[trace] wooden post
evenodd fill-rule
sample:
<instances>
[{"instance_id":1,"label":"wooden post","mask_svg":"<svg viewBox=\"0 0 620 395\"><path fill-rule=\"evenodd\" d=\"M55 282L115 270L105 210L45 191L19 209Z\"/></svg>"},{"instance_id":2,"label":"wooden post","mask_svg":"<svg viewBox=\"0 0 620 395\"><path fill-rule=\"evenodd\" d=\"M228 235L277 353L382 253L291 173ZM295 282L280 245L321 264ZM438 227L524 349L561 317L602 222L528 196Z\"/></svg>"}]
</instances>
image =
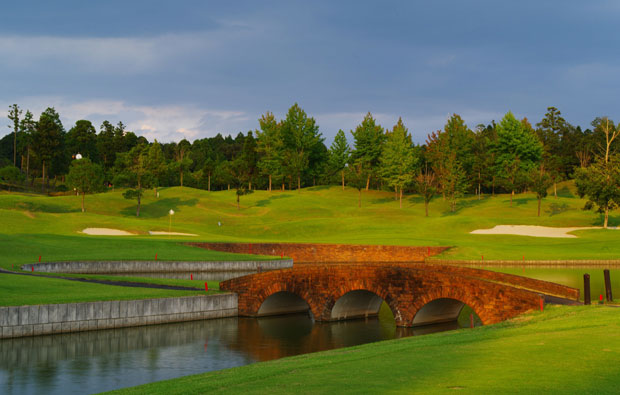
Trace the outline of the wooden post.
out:
<instances>
[{"instance_id":1,"label":"wooden post","mask_svg":"<svg viewBox=\"0 0 620 395\"><path fill-rule=\"evenodd\" d=\"M612 293L609 269L604 269L604 276L605 286L606 298L607 302L611 302L613 300L612 297Z\"/></svg>"},{"instance_id":2,"label":"wooden post","mask_svg":"<svg viewBox=\"0 0 620 395\"><path fill-rule=\"evenodd\" d=\"M591 300L590 279L590 275L586 273L586 274L583 275L584 283L584 305L589 305L591 304Z\"/></svg>"}]
</instances>

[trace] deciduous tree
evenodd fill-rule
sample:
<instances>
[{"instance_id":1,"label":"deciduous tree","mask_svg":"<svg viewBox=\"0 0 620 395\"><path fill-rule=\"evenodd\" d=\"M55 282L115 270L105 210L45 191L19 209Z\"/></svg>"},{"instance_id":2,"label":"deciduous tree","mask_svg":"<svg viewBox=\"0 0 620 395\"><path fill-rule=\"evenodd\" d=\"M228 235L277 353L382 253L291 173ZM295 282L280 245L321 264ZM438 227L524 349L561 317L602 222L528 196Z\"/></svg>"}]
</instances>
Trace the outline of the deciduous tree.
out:
<instances>
[{"instance_id":1,"label":"deciduous tree","mask_svg":"<svg viewBox=\"0 0 620 395\"><path fill-rule=\"evenodd\" d=\"M82 195L81 210L85 213L85 195L88 193L93 193L101 191L103 188L103 171L100 165L93 163L89 158L84 158L80 159L72 160L66 182L68 186L76 189L78 193Z\"/></svg>"}]
</instances>

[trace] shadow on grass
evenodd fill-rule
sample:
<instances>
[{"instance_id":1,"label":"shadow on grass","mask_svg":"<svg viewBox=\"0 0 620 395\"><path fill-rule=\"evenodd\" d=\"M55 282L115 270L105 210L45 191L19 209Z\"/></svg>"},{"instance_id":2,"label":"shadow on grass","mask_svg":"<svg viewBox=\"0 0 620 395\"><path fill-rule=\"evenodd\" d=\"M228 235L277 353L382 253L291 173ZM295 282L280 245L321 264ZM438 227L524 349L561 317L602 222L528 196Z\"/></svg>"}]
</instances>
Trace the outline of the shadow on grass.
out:
<instances>
[{"instance_id":1,"label":"shadow on grass","mask_svg":"<svg viewBox=\"0 0 620 395\"><path fill-rule=\"evenodd\" d=\"M140 214L140 218L161 218L169 215L169 210L180 211L180 207L184 206L189 207L195 206L198 202L198 199L183 199L174 197L176 198L163 198L151 203L141 205ZM121 211L121 214L125 216L136 216L137 201L134 200L135 204L127 207Z\"/></svg>"},{"instance_id":2,"label":"shadow on grass","mask_svg":"<svg viewBox=\"0 0 620 395\"><path fill-rule=\"evenodd\" d=\"M553 216L561 214L572 209L570 207L568 204L564 203L558 203L554 202L549 205L544 211L544 212L549 214L549 216Z\"/></svg>"},{"instance_id":3,"label":"shadow on grass","mask_svg":"<svg viewBox=\"0 0 620 395\"><path fill-rule=\"evenodd\" d=\"M467 200L457 199L456 205L456 209L453 211L447 210L449 211L444 211L441 215L442 217L455 215L460 213L463 210L469 208L478 206L484 203L484 199L469 199Z\"/></svg>"},{"instance_id":4,"label":"shadow on grass","mask_svg":"<svg viewBox=\"0 0 620 395\"><path fill-rule=\"evenodd\" d=\"M317 191L328 190L332 187L329 185L317 185L319 186L315 186L307 188L306 189L306 190L311 191Z\"/></svg>"},{"instance_id":5,"label":"shadow on grass","mask_svg":"<svg viewBox=\"0 0 620 395\"><path fill-rule=\"evenodd\" d=\"M19 202L14 206L20 210L25 210L35 212L58 213L64 213L77 212L81 211L81 207L72 207L63 205L55 204L50 204L39 202Z\"/></svg>"},{"instance_id":6,"label":"shadow on grass","mask_svg":"<svg viewBox=\"0 0 620 395\"><path fill-rule=\"evenodd\" d=\"M256 206L259 207L264 207L268 205L274 200L293 197L289 194L283 194L281 195L276 195L272 196L267 199L264 199L257 201Z\"/></svg>"},{"instance_id":7,"label":"shadow on grass","mask_svg":"<svg viewBox=\"0 0 620 395\"><path fill-rule=\"evenodd\" d=\"M568 187L565 186L557 190L557 196L560 197L570 198L574 198L575 196L572 192Z\"/></svg>"}]
</instances>

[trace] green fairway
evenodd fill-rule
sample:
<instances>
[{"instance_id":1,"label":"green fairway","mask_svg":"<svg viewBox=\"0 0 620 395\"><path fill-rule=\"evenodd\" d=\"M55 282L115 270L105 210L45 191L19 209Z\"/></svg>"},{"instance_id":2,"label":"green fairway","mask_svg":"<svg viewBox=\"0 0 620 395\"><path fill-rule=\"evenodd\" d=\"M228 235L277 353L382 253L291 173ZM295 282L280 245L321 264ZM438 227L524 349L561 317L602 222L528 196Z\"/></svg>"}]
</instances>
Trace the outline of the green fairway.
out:
<instances>
[{"instance_id":1,"label":"green fairway","mask_svg":"<svg viewBox=\"0 0 620 395\"><path fill-rule=\"evenodd\" d=\"M561 239L492 235L471 235L470 231L502 224L519 224L553 226L593 226L601 223L600 213L581 210L585 201L576 197L571 184L560 185L558 198L549 197L543 201L543 216L536 217L536 199L530 194L516 195L511 208L508 196L467 197L459 201L456 212L451 212L448 203L438 196L430 204L430 216L425 218L423 203L417 195L407 196L401 210L392 193L381 191L362 191L362 207L358 209L358 191L348 188L344 191L338 187L317 187L294 191L258 191L241 199L241 208L237 210L235 191L210 192L188 188L161 188L159 199L150 192L144 196L140 218L135 217L135 203L123 198L120 190L86 196L86 213L80 211L81 198L71 195L54 197L0 192L0 216L4 226L0 228L0 268L18 270L19 265L41 261L92 260L154 260L156 255L158 260L229 260L270 259L262 256L232 254L185 246L184 241L228 241L248 243L266 241L453 246L439 258L456 259L514 259L616 259L620 256L620 234L615 230L584 230L576 232L579 238ZM134 236L94 236L81 233L84 228L110 228L133 232ZM151 236L148 231L169 231L195 234L199 236ZM51 287L48 291L50 300L63 300L65 296L61 289L55 299ZM4 291L0 297L0 304L14 303ZM612 227L620 221L615 213L611 218ZM176 212L171 218L168 213L171 208ZM143 282L152 282L156 280L138 279ZM80 284L86 290L91 284Z\"/></svg>"},{"instance_id":2,"label":"green fairway","mask_svg":"<svg viewBox=\"0 0 620 395\"><path fill-rule=\"evenodd\" d=\"M135 217L134 203L123 198L120 191L86 196L86 213L80 213L80 198L75 196L47 197L0 193L0 214L7 226L0 230L0 243L11 248L0 264L6 269L12 263L31 263L41 255L44 261L75 259L153 259L157 252L159 259L248 259L178 245L180 241L235 241L244 242L277 241L409 245L438 245L455 247L443 254L442 258L477 259L484 255L485 260L502 259L570 259L617 259L620 255L620 233L614 230L577 230L578 238L561 239L498 235L471 235L470 231L502 224L540 225L560 227L575 226L596 226L602 223L600 214L582 210L585 201L576 197L571 184L560 185L558 198L549 197L544 200L541 218L536 216L536 200L532 194L516 195L511 208L507 195L475 197L468 197L459 201L456 212L450 211L448 202L437 196L430 205L430 216L425 218L423 204L417 195L407 196L401 210L392 193L379 191L362 191L362 209L357 207L358 192L351 189L343 191L338 187L318 187L295 191L258 191L242 198L240 211L236 207L234 191L209 192L188 188L174 188L160 189L160 199L149 193L145 195L140 218ZM137 236L90 236L78 233L86 227L112 228L135 232ZM197 233L198 237L150 236L147 231L167 231L170 226L172 232ZM614 212L609 223L616 226L620 220ZM168 212L171 208L175 210L171 227Z\"/></svg>"},{"instance_id":3,"label":"green fairway","mask_svg":"<svg viewBox=\"0 0 620 395\"><path fill-rule=\"evenodd\" d=\"M122 394L185 393L452 393L457 389L469 393L617 393L617 386L620 381L620 335L620 309L611 307L565 307L553 306L543 313L537 312L495 325L369 344L338 350L309 354L220 371L149 384L116 392Z\"/></svg>"}]
</instances>

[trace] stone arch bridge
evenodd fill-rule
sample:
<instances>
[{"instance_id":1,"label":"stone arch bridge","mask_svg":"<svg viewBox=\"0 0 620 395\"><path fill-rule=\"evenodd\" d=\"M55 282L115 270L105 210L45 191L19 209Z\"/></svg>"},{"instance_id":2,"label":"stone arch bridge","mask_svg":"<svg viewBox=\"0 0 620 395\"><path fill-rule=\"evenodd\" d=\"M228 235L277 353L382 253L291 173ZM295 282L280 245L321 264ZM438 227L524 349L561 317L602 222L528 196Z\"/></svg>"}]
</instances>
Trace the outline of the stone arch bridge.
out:
<instances>
[{"instance_id":1,"label":"stone arch bridge","mask_svg":"<svg viewBox=\"0 0 620 395\"><path fill-rule=\"evenodd\" d=\"M266 272L232 279L221 283L219 288L237 293L239 315L253 317L291 313L310 310L317 321L332 321L377 315L383 300L387 303L394 315L397 326L409 327L456 320L465 303L472 308L484 324L496 323L538 308L545 302L576 303L579 297L579 290L548 282L512 275L471 268L423 264L391 264L297 264L292 268Z\"/></svg>"}]
</instances>

